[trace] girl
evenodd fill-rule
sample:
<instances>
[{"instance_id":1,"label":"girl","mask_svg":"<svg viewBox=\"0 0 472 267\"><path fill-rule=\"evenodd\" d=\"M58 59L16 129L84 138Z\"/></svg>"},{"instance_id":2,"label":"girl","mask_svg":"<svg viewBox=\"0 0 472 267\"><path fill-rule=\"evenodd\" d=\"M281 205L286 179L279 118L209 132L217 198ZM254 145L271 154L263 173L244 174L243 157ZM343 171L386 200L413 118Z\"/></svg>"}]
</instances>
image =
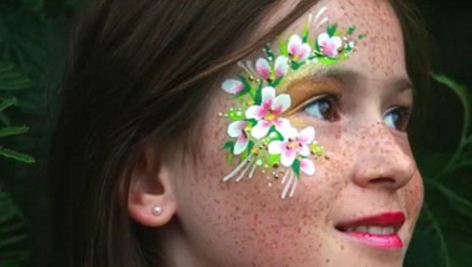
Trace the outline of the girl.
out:
<instances>
[{"instance_id":1,"label":"girl","mask_svg":"<svg viewBox=\"0 0 472 267\"><path fill-rule=\"evenodd\" d=\"M137 1L95 0L82 12L73 35L61 109L52 150L50 173L56 214L55 263L62 266L401 266L422 204L423 193L422 182L409 145L409 117L422 100L421 81L425 66L422 50L415 47L421 37L412 11L401 1L356 0L286 1L143 0Z\"/></svg>"}]
</instances>

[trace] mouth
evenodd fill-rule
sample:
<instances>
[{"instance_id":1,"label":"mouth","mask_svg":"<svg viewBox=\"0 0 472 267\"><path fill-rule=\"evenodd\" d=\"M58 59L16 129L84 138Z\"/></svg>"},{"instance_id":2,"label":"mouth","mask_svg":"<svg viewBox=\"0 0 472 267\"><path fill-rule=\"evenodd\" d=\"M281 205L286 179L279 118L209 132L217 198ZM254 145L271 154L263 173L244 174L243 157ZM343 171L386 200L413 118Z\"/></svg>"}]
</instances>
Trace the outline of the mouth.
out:
<instances>
[{"instance_id":1,"label":"mouth","mask_svg":"<svg viewBox=\"0 0 472 267\"><path fill-rule=\"evenodd\" d=\"M338 231L367 245L380 249L397 250L403 248L403 243L398 234L399 230L406 220L403 212L389 212L362 218L360 218L339 223L335 227Z\"/></svg>"}]
</instances>

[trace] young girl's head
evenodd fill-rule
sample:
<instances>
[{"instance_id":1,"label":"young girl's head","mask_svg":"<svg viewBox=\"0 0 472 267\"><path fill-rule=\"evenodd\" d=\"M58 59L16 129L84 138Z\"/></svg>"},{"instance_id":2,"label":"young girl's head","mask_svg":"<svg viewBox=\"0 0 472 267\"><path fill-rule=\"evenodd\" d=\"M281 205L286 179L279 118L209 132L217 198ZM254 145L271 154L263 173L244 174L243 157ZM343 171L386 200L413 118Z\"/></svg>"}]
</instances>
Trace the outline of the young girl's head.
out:
<instances>
[{"instance_id":1,"label":"young girl's head","mask_svg":"<svg viewBox=\"0 0 472 267\"><path fill-rule=\"evenodd\" d=\"M97 0L83 10L72 38L68 69L50 165L56 214L58 265L74 266L401 266L421 207L423 194L422 183L409 143L410 115L423 95L418 86L424 65L421 49L414 49L421 35L412 35L414 13L403 2L382 0L259 1L126 1Z\"/></svg>"}]
</instances>

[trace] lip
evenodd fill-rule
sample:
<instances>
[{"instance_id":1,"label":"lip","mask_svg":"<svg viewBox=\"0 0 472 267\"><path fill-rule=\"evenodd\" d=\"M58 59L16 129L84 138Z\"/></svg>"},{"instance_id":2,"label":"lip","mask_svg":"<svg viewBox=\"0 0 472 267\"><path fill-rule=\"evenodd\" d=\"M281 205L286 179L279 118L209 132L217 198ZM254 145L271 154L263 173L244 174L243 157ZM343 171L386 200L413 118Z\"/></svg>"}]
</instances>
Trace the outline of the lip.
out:
<instances>
[{"instance_id":1,"label":"lip","mask_svg":"<svg viewBox=\"0 0 472 267\"><path fill-rule=\"evenodd\" d=\"M335 226L337 230L350 237L365 244L379 249L396 250L403 248L403 243L398 234L398 231L405 222L405 216L403 212L387 212L384 213L342 222ZM395 231L393 234L386 235L366 233L367 232L357 232L353 231L348 232L347 229L359 227L359 226L393 227Z\"/></svg>"}]
</instances>

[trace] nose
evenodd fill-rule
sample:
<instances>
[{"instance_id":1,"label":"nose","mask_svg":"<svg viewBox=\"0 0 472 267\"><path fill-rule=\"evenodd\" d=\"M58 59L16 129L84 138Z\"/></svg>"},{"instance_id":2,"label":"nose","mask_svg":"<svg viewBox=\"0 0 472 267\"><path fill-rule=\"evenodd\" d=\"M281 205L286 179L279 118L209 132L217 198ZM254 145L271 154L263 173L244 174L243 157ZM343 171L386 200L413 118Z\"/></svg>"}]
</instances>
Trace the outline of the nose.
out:
<instances>
[{"instance_id":1,"label":"nose","mask_svg":"<svg viewBox=\"0 0 472 267\"><path fill-rule=\"evenodd\" d=\"M409 144L406 136L395 132L379 122L377 125L368 129L357 142L359 146L356 153L352 177L353 182L359 186L365 188L373 188L394 191L406 185L414 175L416 171L416 164L411 152Z\"/></svg>"}]
</instances>

